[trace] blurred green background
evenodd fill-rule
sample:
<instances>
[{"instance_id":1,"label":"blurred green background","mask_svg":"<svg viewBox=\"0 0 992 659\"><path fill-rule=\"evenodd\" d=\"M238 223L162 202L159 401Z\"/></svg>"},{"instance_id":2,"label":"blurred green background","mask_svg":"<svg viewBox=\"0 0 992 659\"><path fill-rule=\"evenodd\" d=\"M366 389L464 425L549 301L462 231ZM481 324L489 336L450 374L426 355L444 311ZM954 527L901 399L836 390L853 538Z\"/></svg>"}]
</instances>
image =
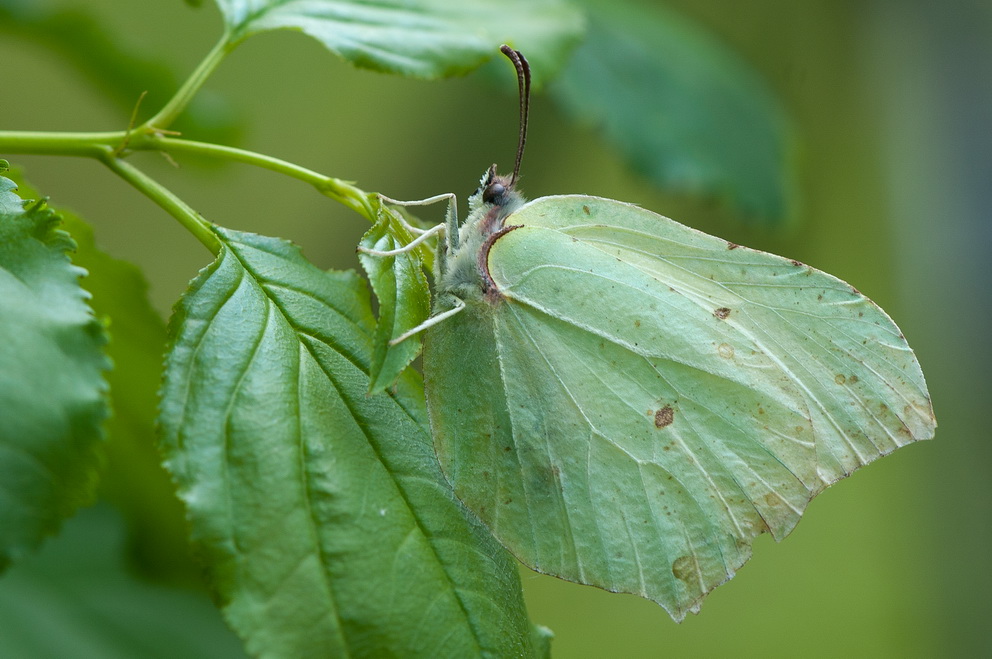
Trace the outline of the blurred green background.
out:
<instances>
[{"instance_id":1,"label":"blurred green background","mask_svg":"<svg viewBox=\"0 0 992 659\"><path fill-rule=\"evenodd\" d=\"M992 243L992 6L988 0L752 0L670 0L665 3L709 29L763 75L794 118L801 146L799 223L786 232L751 227L715 204L658 190L633 172L590 129L572 126L542 94L535 97L522 188L527 196L584 192L633 202L727 239L793 257L848 280L886 309L908 337L927 376L939 425L936 441L909 446L830 489L810 506L807 517L783 544L760 537L750 564L707 599L700 614L677 626L653 603L522 572L531 617L554 630L556 657L768 656L871 657L992 656L989 612L992 577L986 566L992 540L992 438L981 412L991 398L989 333L992 317L987 251ZM203 101L238 119L237 145L281 157L404 200L453 190L466 197L491 161L510 166L516 139L515 89L480 75L429 84L354 70L302 35L275 33L254 37L236 50L208 83ZM180 169L153 153L133 158L211 220L225 226L291 238L321 267L358 267L353 249L366 227L363 220L296 181L250 168L182 161ZM163 316L210 254L163 212L93 161L0 154L26 169L27 177L56 205L73 209L93 224L98 244L115 256L139 264L150 279L152 300ZM1 32L0 128L30 130L118 130L127 124L129 112L110 100L62 54L8 29ZM194 11L181 1L78 0L130 52L161 63L181 79L211 47L220 31L219 13L208 3ZM0 604L13 585L0 579ZM158 656L181 656L165 647Z\"/></svg>"}]
</instances>

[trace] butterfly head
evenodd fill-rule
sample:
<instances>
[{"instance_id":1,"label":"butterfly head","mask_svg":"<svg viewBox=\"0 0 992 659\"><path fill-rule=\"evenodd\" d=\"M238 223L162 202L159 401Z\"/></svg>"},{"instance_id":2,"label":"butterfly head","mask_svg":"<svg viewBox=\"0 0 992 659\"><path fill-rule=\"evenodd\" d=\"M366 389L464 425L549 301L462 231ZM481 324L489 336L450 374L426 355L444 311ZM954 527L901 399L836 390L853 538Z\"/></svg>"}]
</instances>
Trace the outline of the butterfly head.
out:
<instances>
[{"instance_id":1,"label":"butterfly head","mask_svg":"<svg viewBox=\"0 0 992 659\"><path fill-rule=\"evenodd\" d=\"M516 159L512 175L499 175L495 164L491 165L482 176L479 186L469 198L469 215L457 231L451 233L457 238L448 244L450 254L442 257L440 268L444 271L439 287L442 291L454 293L456 298L466 300L483 295L492 303L501 297L488 271L488 256L490 248L502 234L519 227L506 225L506 218L526 203L521 194L515 189L525 142L529 100L530 72L527 62L522 54L505 45L500 49L513 63L517 71L520 96L520 129Z\"/></svg>"},{"instance_id":2,"label":"butterfly head","mask_svg":"<svg viewBox=\"0 0 992 659\"><path fill-rule=\"evenodd\" d=\"M513 176L501 175L497 174L497 164L492 164L481 178L479 186L469 198L470 209L474 210L484 205L490 207L500 207L515 206L515 202L520 199L520 195L515 189L515 180Z\"/></svg>"},{"instance_id":3,"label":"butterfly head","mask_svg":"<svg viewBox=\"0 0 992 659\"><path fill-rule=\"evenodd\" d=\"M499 209L496 214L503 217L522 203L522 198L514 188L519 174L521 161L526 141L531 76L528 62L520 52L504 44L499 50L513 63L517 73L520 104L520 126L516 158L512 175L508 176L497 174L497 167L494 163L484 174L477 189L469 199L470 210L474 211L479 208L485 206L489 209Z\"/></svg>"}]
</instances>

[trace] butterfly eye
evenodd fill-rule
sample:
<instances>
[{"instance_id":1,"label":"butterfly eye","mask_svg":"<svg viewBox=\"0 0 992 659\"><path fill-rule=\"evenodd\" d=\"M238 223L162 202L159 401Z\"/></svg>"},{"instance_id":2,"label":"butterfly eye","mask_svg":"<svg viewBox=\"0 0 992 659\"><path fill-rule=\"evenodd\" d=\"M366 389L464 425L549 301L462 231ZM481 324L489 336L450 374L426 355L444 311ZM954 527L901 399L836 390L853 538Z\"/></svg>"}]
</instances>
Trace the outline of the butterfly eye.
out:
<instances>
[{"instance_id":1,"label":"butterfly eye","mask_svg":"<svg viewBox=\"0 0 992 659\"><path fill-rule=\"evenodd\" d=\"M497 203L502 198L506 191L506 187L501 183L497 182L487 186L483 193L483 201L486 203Z\"/></svg>"}]
</instances>

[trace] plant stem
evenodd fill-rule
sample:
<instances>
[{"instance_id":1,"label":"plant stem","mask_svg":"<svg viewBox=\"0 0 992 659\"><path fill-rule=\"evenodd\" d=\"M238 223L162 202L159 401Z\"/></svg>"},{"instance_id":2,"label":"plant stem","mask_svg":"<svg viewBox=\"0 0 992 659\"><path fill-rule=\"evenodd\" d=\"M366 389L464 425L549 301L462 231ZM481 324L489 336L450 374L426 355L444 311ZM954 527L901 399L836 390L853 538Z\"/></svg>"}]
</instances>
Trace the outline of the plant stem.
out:
<instances>
[{"instance_id":1,"label":"plant stem","mask_svg":"<svg viewBox=\"0 0 992 659\"><path fill-rule=\"evenodd\" d=\"M213 157L257 166L301 180L311 185L321 193L350 208L373 222L376 218L365 191L347 182L268 155L228 146L164 137L155 131L145 132L139 127L128 136L127 132L78 133L11 131L0 131L0 152L52 155L85 156L105 160L108 148L113 150L114 156L124 156L133 151L161 151L171 153L187 153ZM127 138L126 149L120 152Z\"/></svg>"},{"instance_id":2,"label":"plant stem","mask_svg":"<svg viewBox=\"0 0 992 659\"><path fill-rule=\"evenodd\" d=\"M230 40L230 35L226 32L223 36L199 64L176 93L165 105L162 109L137 129L138 133L161 131L169 127L183 111L208 78L226 56L234 47Z\"/></svg>"},{"instance_id":3,"label":"plant stem","mask_svg":"<svg viewBox=\"0 0 992 659\"><path fill-rule=\"evenodd\" d=\"M181 113L224 58L238 43L226 32L162 109L140 126L126 131L95 133L36 132L30 131L0 131L0 152L79 156L97 158L176 218L215 254L219 249L219 242L206 221L162 185L122 159L131 151L146 150L200 154L250 164L281 173L309 183L321 193L349 207L373 222L377 219L366 192L346 182L267 155L227 146L165 137L163 133Z\"/></svg>"},{"instance_id":4,"label":"plant stem","mask_svg":"<svg viewBox=\"0 0 992 659\"><path fill-rule=\"evenodd\" d=\"M126 133L122 131L97 133L93 132L85 133L26 131L0 131L0 152L75 156L102 158L108 146L112 148L124 140Z\"/></svg>"},{"instance_id":5,"label":"plant stem","mask_svg":"<svg viewBox=\"0 0 992 659\"><path fill-rule=\"evenodd\" d=\"M123 160L130 151L151 150L205 155L250 164L281 173L309 183L321 193L349 207L373 222L377 219L366 192L346 182L270 156L232 147L165 137L164 132L182 112L224 58L237 45L227 31L162 109L139 127L118 132L86 133L24 131L0 131L0 152L79 156L96 158L173 216L215 255L220 251L220 242L207 221L164 186Z\"/></svg>"},{"instance_id":6,"label":"plant stem","mask_svg":"<svg viewBox=\"0 0 992 659\"><path fill-rule=\"evenodd\" d=\"M114 155L112 151L105 150L100 160L112 170L175 218L191 233L215 255L220 251L221 244L217 236L210 228L210 224L178 197L169 190L143 172Z\"/></svg>"},{"instance_id":7,"label":"plant stem","mask_svg":"<svg viewBox=\"0 0 992 659\"><path fill-rule=\"evenodd\" d=\"M135 139L130 146L134 149L151 150L159 150L171 153L187 153L214 157L249 164L273 171L298 179L311 185L321 193L345 205L374 222L375 214L368 200L368 193L345 181L324 175L296 164L274 157L234 147L166 137L150 134Z\"/></svg>"}]
</instances>

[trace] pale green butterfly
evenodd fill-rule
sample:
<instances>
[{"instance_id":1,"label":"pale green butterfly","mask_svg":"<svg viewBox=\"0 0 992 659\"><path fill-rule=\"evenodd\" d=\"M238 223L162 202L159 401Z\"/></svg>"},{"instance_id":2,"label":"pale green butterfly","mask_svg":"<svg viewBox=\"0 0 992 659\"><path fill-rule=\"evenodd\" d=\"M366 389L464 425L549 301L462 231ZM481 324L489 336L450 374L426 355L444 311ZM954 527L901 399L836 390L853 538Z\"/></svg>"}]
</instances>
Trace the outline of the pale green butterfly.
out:
<instances>
[{"instance_id":1,"label":"pale green butterfly","mask_svg":"<svg viewBox=\"0 0 992 659\"><path fill-rule=\"evenodd\" d=\"M501 49L516 65L521 93L521 134L513 176L504 178L492 165L469 201L471 213L461 227L450 211L445 240L439 244L433 317L396 341L426 328L424 366L428 407L437 457L456 494L521 562L540 572L614 591L634 593L660 603L676 621L697 610L705 594L730 578L750 556L752 539L767 531L779 540L793 529L810 499L836 480L900 446L933 436L935 421L921 368L899 329L879 307L843 281L799 262L733 244L627 203L583 195L551 196L526 202L514 188L525 141L530 69L522 55L506 46Z\"/></svg>"}]
</instances>

